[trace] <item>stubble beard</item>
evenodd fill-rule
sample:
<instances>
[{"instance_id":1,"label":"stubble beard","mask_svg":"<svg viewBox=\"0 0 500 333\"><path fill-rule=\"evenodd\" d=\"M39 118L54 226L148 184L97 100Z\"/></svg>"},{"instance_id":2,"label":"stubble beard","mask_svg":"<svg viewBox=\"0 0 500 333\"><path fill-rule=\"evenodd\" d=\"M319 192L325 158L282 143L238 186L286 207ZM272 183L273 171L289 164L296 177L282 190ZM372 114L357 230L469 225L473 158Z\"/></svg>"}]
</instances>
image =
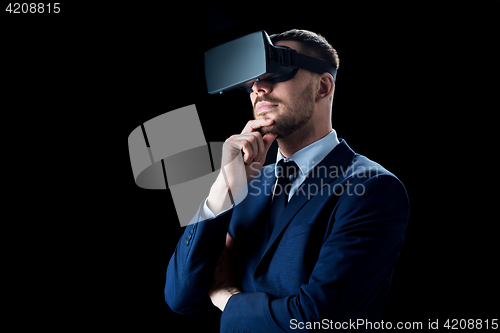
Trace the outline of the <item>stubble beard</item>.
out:
<instances>
[{"instance_id":1,"label":"stubble beard","mask_svg":"<svg viewBox=\"0 0 500 333\"><path fill-rule=\"evenodd\" d=\"M277 139L286 139L295 136L306 136L310 129L310 121L313 115L314 109L313 86L312 80L304 89L298 98L296 102L289 105L284 104L281 100L268 98L258 99L254 102L265 101L278 104L277 110L273 110L259 114L259 118L266 118L266 115L274 112L278 114L274 118L274 123L270 126L261 127L258 130L263 136L268 133L272 133L277 135ZM255 110L254 108L254 117L256 120Z\"/></svg>"}]
</instances>

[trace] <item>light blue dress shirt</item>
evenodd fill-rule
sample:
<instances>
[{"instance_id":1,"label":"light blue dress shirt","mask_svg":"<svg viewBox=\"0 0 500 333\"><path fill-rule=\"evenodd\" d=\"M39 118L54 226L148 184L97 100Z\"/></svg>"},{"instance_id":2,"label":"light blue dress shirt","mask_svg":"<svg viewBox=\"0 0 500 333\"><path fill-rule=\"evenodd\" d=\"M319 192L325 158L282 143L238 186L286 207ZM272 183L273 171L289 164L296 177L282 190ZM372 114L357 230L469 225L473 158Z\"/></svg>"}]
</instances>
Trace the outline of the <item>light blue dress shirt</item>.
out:
<instances>
[{"instance_id":1,"label":"light blue dress shirt","mask_svg":"<svg viewBox=\"0 0 500 333\"><path fill-rule=\"evenodd\" d=\"M284 158L279 149L278 150L276 161L276 166L280 160L284 159L285 162L294 161L300 169L300 171L295 179L291 179L291 186L289 194L288 201L292 198L293 195L306 178L310 171L322 161L335 147L339 143L336 131L332 129L328 135L296 152L288 158ZM276 168L275 168L276 177L278 177ZM273 195L274 197L274 190Z\"/></svg>"}]
</instances>

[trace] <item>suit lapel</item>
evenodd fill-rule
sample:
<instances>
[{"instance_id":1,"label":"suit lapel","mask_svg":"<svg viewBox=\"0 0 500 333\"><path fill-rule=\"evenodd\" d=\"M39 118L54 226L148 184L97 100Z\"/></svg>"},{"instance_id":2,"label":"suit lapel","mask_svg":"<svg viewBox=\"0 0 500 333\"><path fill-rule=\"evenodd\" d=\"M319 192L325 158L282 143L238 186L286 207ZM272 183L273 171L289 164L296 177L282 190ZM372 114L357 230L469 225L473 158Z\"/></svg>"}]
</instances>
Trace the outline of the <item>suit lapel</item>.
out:
<instances>
[{"instance_id":1,"label":"suit lapel","mask_svg":"<svg viewBox=\"0 0 500 333\"><path fill-rule=\"evenodd\" d=\"M262 258L259 265L270 250L296 214L303 208L305 204L319 192L323 187L328 185L344 173L350 160L351 160L355 153L350 149L346 142L343 139L310 173L288 203L278 221L270 237Z\"/></svg>"}]
</instances>

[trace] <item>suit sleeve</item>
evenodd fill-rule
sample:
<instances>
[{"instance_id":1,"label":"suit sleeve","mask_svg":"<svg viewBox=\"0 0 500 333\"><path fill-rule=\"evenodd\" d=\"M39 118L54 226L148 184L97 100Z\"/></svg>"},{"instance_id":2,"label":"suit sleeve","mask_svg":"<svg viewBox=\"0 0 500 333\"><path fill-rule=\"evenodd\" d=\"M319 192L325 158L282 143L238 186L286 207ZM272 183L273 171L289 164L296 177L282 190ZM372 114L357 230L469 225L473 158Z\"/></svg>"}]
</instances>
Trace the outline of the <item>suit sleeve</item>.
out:
<instances>
[{"instance_id":1,"label":"suit sleeve","mask_svg":"<svg viewBox=\"0 0 500 333\"><path fill-rule=\"evenodd\" d=\"M368 179L362 182L364 191L362 195L348 195L344 193L340 198L330 217L332 225L331 231L322 245L318 258L307 284L301 286L298 294L277 299L264 292L244 293L233 295L229 300L221 318L221 332L241 331L260 332L295 332L290 320L294 319L298 322L319 322L325 319L341 322L358 319L375 299L384 284L390 280L390 276L403 242L409 209L408 198L403 185L393 176L384 175ZM361 193L361 187L357 187L357 193Z\"/></svg>"},{"instance_id":2,"label":"suit sleeve","mask_svg":"<svg viewBox=\"0 0 500 333\"><path fill-rule=\"evenodd\" d=\"M171 258L167 269L165 289L164 288L165 299L170 308L175 312L185 314L189 314L194 313L200 310L208 304L211 304L208 294L213 278L214 271L219 257L225 245L226 235L232 214L232 209L226 211L218 215L215 218L195 223L202 215L203 203L199 210L191 222L186 228L184 233L181 237Z\"/></svg>"}]
</instances>

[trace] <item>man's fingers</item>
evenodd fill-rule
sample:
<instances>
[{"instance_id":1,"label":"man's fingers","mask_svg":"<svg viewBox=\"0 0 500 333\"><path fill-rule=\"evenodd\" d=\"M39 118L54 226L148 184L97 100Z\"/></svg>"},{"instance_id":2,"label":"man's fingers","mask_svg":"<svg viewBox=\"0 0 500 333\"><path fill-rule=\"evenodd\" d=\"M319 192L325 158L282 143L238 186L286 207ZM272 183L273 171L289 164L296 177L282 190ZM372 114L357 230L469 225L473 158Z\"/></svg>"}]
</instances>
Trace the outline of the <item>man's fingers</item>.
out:
<instances>
[{"instance_id":1,"label":"man's fingers","mask_svg":"<svg viewBox=\"0 0 500 333\"><path fill-rule=\"evenodd\" d=\"M237 135L234 135L227 139L224 145L223 163L226 165L243 152L243 162L247 165L251 165L255 162L261 165L256 165L255 168L260 168L265 160L268 151L272 143L276 138L276 134L268 133L263 136L257 129L265 126L269 126L275 121L271 119L256 119L248 122L241 134Z\"/></svg>"},{"instance_id":2,"label":"man's fingers","mask_svg":"<svg viewBox=\"0 0 500 333\"><path fill-rule=\"evenodd\" d=\"M259 132L251 132L243 134L234 135L225 141L238 150L242 150L244 155L244 162L248 164L253 162L258 157L266 154L266 147L261 135Z\"/></svg>"},{"instance_id":3,"label":"man's fingers","mask_svg":"<svg viewBox=\"0 0 500 333\"><path fill-rule=\"evenodd\" d=\"M254 132L252 133L256 136L256 140L258 148L258 156L262 154L263 152L265 153L266 151L265 144L263 140L262 135L258 132Z\"/></svg>"},{"instance_id":4,"label":"man's fingers","mask_svg":"<svg viewBox=\"0 0 500 333\"><path fill-rule=\"evenodd\" d=\"M266 126L270 126L274 121L275 120L262 118L260 119L252 120L247 123L245 127L241 133L242 134L253 132L257 130L259 128Z\"/></svg>"},{"instance_id":5,"label":"man's fingers","mask_svg":"<svg viewBox=\"0 0 500 333\"><path fill-rule=\"evenodd\" d=\"M247 134L249 135L241 135L240 138L241 145L244 155L244 162L247 163L251 163L256 156L258 156L259 150L259 146L258 139L253 135Z\"/></svg>"}]
</instances>

